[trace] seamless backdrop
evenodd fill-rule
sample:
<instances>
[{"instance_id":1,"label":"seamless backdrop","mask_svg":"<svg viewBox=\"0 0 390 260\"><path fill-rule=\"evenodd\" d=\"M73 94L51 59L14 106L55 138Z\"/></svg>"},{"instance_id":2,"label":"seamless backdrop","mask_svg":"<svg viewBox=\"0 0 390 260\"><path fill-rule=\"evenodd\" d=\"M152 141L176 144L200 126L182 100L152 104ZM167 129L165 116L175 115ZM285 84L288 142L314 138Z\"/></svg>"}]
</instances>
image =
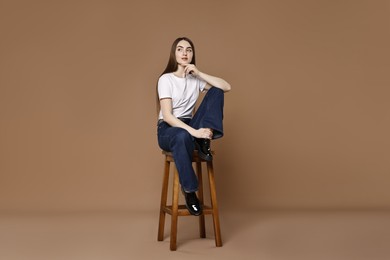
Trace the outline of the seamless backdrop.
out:
<instances>
[{"instance_id":1,"label":"seamless backdrop","mask_svg":"<svg viewBox=\"0 0 390 260\"><path fill-rule=\"evenodd\" d=\"M215 164L219 200L222 209L253 208L390 208L390 160L390 90L390 2L382 0L299 1L252 1L248 0L232 1L117 1L21 1L1 0L0 8L0 211L104 210L109 209L137 210L158 209L163 159L156 142L155 84L167 61L171 43L178 36L189 36L196 45L198 67L202 71L222 77L231 83L232 91L225 96L225 138L211 144L216 151Z\"/></svg>"}]
</instances>

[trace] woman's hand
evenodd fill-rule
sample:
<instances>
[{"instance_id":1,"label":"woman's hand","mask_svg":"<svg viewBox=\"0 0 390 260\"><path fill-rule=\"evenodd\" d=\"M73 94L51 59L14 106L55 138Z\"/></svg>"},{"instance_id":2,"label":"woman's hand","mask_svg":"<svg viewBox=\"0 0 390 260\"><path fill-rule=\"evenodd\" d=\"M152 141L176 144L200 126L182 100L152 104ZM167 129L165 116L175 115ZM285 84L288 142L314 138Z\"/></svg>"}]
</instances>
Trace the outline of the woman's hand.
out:
<instances>
[{"instance_id":1,"label":"woman's hand","mask_svg":"<svg viewBox=\"0 0 390 260\"><path fill-rule=\"evenodd\" d=\"M200 72L196 67L194 64L185 64L187 65L183 65L185 66L184 71L185 75L192 74L190 75L198 76L199 72Z\"/></svg>"},{"instance_id":2,"label":"woman's hand","mask_svg":"<svg viewBox=\"0 0 390 260\"><path fill-rule=\"evenodd\" d=\"M196 138L211 139L213 135L213 132L208 128L201 128L196 130L195 130L193 134L192 135Z\"/></svg>"}]
</instances>

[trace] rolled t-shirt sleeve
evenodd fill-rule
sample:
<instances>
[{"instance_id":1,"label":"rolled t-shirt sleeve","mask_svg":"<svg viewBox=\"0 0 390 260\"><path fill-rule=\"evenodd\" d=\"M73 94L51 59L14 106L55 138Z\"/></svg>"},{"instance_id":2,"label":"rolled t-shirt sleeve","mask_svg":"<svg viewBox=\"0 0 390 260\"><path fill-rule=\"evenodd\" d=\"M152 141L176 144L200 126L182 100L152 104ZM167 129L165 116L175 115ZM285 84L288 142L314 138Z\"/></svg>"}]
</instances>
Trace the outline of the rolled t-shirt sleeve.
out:
<instances>
[{"instance_id":1,"label":"rolled t-shirt sleeve","mask_svg":"<svg viewBox=\"0 0 390 260\"><path fill-rule=\"evenodd\" d=\"M207 82L203 80L198 78L198 86L200 91L203 92L205 87L207 83Z\"/></svg>"},{"instance_id":2,"label":"rolled t-shirt sleeve","mask_svg":"<svg viewBox=\"0 0 390 260\"><path fill-rule=\"evenodd\" d=\"M168 98L172 98L172 90L170 82L167 78L163 76L159 78L158 83L158 93L159 99Z\"/></svg>"}]
</instances>

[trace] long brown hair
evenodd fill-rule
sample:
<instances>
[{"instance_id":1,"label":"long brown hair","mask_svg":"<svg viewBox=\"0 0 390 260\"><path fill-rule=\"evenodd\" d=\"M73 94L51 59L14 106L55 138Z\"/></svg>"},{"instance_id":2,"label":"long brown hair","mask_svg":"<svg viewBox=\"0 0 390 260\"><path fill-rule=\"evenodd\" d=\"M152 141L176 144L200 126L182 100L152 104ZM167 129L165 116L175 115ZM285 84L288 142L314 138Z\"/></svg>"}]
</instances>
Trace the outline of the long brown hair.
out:
<instances>
[{"instance_id":1,"label":"long brown hair","mask_svg":"<svg viewBox=\"0 0 390 260\"><path fill-rule=\"evenodd\" d=\"M172 43L169 59L167 65L165 69L161 74L160 77L164 74L174 72L178 69L178 64L176 60L176 54L175 56L177 45L178 43L183 40L187 41L191 46L192 47L193 55L192 59L190 63L196 65L195 52L195 47L193 43L189 38L185 37L179 37ZM158 82L156 85L156 101L157 115L160 111L160 102L158 94Z\"/></svg>"}]
</instances>

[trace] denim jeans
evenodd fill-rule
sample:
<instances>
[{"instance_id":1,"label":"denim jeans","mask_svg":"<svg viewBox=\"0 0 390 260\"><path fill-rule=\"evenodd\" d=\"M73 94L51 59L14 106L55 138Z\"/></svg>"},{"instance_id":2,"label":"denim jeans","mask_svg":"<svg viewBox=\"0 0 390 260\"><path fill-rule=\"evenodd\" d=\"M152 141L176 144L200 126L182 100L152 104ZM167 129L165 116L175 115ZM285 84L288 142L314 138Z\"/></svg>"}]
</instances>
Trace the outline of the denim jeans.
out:
<instances>
[{"instance_id":1,"label":"denim jeans","mask_svg":"<svg viewBox=\"0 0 390 260\"><path fill-rule=\"evenodd\" d=\"M198 190L198 181L192 166L192 157L195 147L194 143L195 139L187 130L177 127L172 127L166 122L163 121L158 124L157 134L159 147L166 151L172 152L173 157L179 174L179 180L184 191L189 192L194 192ZM223 135L223 118L224 92L216 87L212 87L207 92L201 104L192 119L180 119L185 123L196 129L203 128L208 128L213 129L213 139L221 138Z\"/></svg>"}]
</instances>

